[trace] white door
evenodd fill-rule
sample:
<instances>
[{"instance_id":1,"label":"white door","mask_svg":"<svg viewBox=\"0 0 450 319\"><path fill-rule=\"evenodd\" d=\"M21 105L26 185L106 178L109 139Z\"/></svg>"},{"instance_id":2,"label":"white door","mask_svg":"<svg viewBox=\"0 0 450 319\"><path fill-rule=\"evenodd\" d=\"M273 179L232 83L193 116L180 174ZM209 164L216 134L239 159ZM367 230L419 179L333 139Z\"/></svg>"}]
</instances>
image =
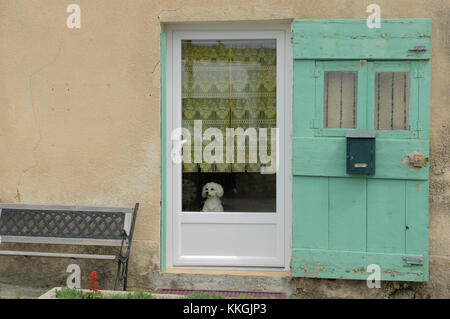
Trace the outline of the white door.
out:
<instances>
[{"instance_id":1,"label":"white door","mask_svg":"<svg viewBox=\"0 0 450 319\"><path fill-rule=\"evenodd\" d=\"M286 267L287 234L286 229L286 217L291 199L290 185L288 176L290 147L289 134L291 117L288 94L289 68L286 58L286 47L289 37L287 30L254 30L250 31L174 31L168 34L167 104L168 152L176 157L168 156L168 241L167 258L169 267ZM176 151L182 139L183 145L182 153Z\"/></svg>"}]
</instances>

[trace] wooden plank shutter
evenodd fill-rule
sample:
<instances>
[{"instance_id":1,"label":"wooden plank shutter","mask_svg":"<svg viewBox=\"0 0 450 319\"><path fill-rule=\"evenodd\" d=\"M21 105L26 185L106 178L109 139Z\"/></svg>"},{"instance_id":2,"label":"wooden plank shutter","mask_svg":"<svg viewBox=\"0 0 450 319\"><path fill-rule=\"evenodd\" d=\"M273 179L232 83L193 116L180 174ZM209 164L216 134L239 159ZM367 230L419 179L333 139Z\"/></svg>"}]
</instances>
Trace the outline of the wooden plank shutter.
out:
<instances>
[{"instance_id":1,"label":"wooden plank shutter","mask_svg":"<svg viewBox=\"0 0 450 319\"><path fill-rule=\"evenodd\" d=\"M404 161L406 156L418 151L428 158L429 151L429 71L431 19L383 19L381 29L369 29L363 19L345 20L295 20L293 30L294 64L293 146L293 244L291 270L292 276L353 279L367 279L367 265L374 264L381 266L381 280L428 281L428 165L416 169ZM346 175L346 132L353 129L362 130L376 130L376 171L374 175ZM341 103L340 113L324 113L331 102L323 96L331 92L342 95L334 103ZM392 99L392 111L382 109L380 99ZM386 129L380 129L380 111L386 119ZM327 115L332 117L334 128L327 127ZM397 107L408 104L408 109L394 110L394 100ZM342 110L343 105L353 111ZM388 72L381 76L376 73ZM345 116L351 117L347 122Z\"/></svg>"}]
</instances>

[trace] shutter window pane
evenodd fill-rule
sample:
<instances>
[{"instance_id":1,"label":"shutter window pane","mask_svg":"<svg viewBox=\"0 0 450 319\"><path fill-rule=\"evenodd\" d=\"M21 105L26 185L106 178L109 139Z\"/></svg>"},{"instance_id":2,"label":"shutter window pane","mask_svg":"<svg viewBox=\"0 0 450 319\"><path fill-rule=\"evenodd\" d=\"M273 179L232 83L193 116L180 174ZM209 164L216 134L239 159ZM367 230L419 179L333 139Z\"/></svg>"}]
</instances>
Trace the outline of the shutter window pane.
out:
<instances>
[{"instance_id":1,"label":"shutter window pane","mask_svg":"<svg viewBox=\"0 0 450 319\"><path fill-rule=\"evenodd\" d=\"M409 107L410 85L410 77L409 72L375 72L375 112L374 121L375 129L380 130L409 130Z\"/></svg>"},{"instance_id":2,"label":"shutter window pane","mask_svg":"<svg viewBox=\"0 0 450 319\"><path fill-rule=\"evenodd\" d=\"M357 93L358 73L353 71L326 71L324 74L324 128L356 128L357 120Z\"/></svg>"}]
</instances>

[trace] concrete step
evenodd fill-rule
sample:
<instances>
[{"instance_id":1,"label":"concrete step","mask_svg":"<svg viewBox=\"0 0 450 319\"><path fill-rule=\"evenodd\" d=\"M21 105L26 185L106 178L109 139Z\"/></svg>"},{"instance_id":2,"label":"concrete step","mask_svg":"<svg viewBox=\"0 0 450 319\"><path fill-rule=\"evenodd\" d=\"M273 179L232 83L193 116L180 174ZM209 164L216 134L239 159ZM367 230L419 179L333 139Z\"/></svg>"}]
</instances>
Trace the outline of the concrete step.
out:
<instances>
[{"instance_id":1,"label":"concrete step","mask_svg":"<svg viewBox=\"0 0 450 319\"><path fill-rule=\"evenodd\" d=\"M195 290L233 291L252 292L283 292L289 297L295 292L295 284L290 276L271 275L261 275L243 274L239 275L222 273L174 273L170 272L162 273L158 271L153 271L149 274L151 286L150 289L155 292L158 289L172 289Z\"/></svg>"}]
</instances>

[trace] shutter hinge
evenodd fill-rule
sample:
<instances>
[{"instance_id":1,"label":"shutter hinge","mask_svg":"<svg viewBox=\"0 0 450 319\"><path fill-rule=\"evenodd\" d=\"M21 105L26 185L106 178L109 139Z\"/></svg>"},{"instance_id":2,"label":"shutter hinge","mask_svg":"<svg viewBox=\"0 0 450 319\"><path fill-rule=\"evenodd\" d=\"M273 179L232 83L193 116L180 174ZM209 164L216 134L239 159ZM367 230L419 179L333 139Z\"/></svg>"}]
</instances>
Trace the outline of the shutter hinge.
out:
<instances>
[{"instance_id":1,"label":"shutter hinge","mask_svg":"<svg viewBox=\"0 0 450 319\"><path fill-rule=\"evenodd\" d=\"M420 132L423 131L424 131L424 129L421 121L417 121L415 125L414 130L416 134L416 136L414 137L419 138L420 136Z\"/></svg>"},{"instance_id":2,"label":"shutter hinge","mask_svg":"<svg viewBox=\"0 0 450 319\"><path fill-rule=\"evenodd\" d=\"M422 122L421 121L417 121L416 128L417 131L421 131L425 130L423 128Z\"/></svg>"},{"instance_id":3,"label":"shutter hinge","mask_svg":"<svg viewBox=\"0 0 450 319\"><path fill-rule=\"evenodd\" d=\"M421 46L417 45L413 47L414 48L408 50L408 51L416 53L425 53L427 51L427 47L425 46Z\"/></svg>"},{"instance_id":4,"label":"shutter hinge","mask_svg":"<svg viewBox=\"0 0 450 319\"><path fill-rule=\"evenodd\" d=\"M319 69L315 68L317 69L314 69L314 71L312 77L317 78L320 76L320 72Z\"/></svg>"},{"instance_id":5,"label":"shutter hinge","mask_svg":"<svg viewBox=\"0 0 450 319\"><path fill-rule=\"evenodd\" d=\"M413 134L414 139L415 138L419 138L419 133L424 130L422 125L421 121L417 121L414 123L412 123L411 127L410 125L410 130Z\"/></svg>"},{"instance_id":6,"label":"shutter hinge","mask_svg":"<svg viewBox=\"0 0 450 319\"><path fill-rule=\"evenodd\" d=\"M402 259L406 264L411 265L423 265L423 263L424 259L421 257L402 257Z\"/></svg>"},{"instance_id":7,"label":"shutter hinge","mask_svg":"<svg viewBox=\"0 0 450 319\"><path fill-rule=\"evenodd\" d=\"M317 119L312 119L310 122L310 128L314 129L318 129L319 128L319 124Z\"/></svg>"},{"instance_id":8,"label":"shutter hinge","mask_svg":"<svg viewBox=\"0 0 450 319\"><path fill-rule=\"evenodd\" d=\"M417 78L423 78L424 76L424 74L422 70L418 68L417 67L414 71L414 77Z\"/></svg>"}]
</instances>

